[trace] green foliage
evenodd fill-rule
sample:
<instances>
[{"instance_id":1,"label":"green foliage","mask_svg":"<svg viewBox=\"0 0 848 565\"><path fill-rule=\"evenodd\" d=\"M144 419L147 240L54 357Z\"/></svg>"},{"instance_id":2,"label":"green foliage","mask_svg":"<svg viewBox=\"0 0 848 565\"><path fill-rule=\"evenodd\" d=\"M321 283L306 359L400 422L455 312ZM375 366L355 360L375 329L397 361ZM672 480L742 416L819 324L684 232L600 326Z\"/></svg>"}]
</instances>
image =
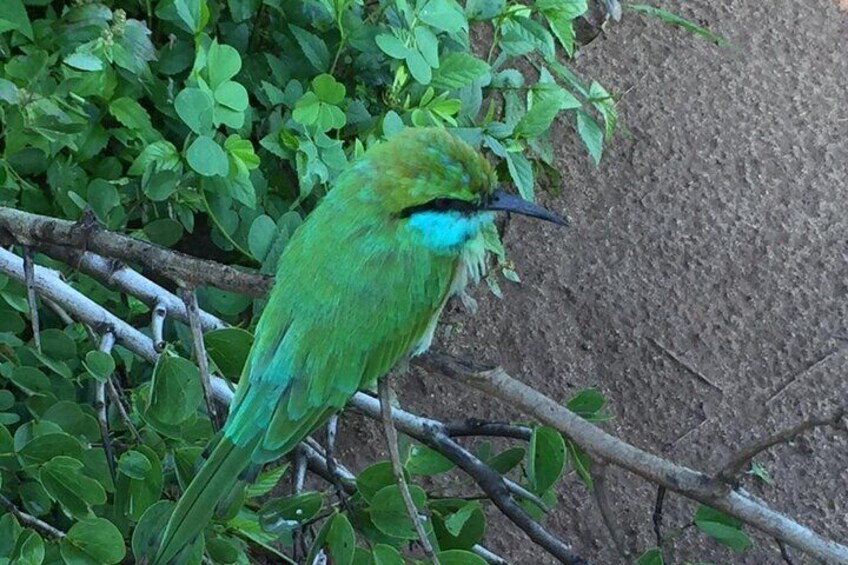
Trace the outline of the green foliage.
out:
<instances>
[{"instance_id":1,"label":"green foliage","mask_svg":"<svg viewBox=\"0 0 848 565\"><path fill-rule=\"evenodd\" d=\"M752 545L751 540L742 529L742 522L708 506L700 505L697 510L693 519L695 525L700 531L719 543L739 552L744 551Z\"/></svg>"}]
</instances>

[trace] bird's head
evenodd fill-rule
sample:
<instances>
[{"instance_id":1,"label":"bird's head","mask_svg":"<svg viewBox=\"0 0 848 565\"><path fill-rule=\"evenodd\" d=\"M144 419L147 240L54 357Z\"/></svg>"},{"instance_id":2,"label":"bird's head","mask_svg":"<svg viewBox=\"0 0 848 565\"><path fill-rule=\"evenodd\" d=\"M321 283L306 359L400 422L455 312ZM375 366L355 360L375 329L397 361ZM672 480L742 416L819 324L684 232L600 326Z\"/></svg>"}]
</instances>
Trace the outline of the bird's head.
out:
<instances>
[{"instance_id":1,"label":"bird's head","mask_svg":"<svg viewBox=\"0 0 848 565\"><path fill-rule=\"evenodd\" d=\"M440 128L412 128L399 133L384 143L371 148L353 168L369 175L373 198L386 214L423 233L434 247L452 247L476 235L484 224L492 221L495 211L514 212L565 225L566 221L545 209L519 198L497 190L497 179L493 168L475 148Z\"/></svg>"}]
</instances>

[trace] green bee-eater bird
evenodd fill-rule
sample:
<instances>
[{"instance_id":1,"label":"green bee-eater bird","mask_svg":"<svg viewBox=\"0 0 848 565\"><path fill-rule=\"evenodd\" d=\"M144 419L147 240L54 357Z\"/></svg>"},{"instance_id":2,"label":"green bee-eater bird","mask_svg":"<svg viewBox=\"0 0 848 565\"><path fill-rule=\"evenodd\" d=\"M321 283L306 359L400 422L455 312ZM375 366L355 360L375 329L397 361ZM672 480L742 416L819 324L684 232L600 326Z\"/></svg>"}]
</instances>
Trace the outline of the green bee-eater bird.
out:
<instances>
[{"instance_id":1,"label":"green bee-eater bird","mask_svg":"<svg viewBox=\"0 0 848 565\"><path fill-rule=\"evenodd\" d=\"M370 387L402 358L423 353L430 345L439 315L450 295L460 292L470 280L477 281L486 267L482 229L493 221L495 210L512 211L565 225L561 218L522 199L496 191L496 176L490 164L471 146L438 128L409 129L370 149L339 176L332 189L293 236L279 260L277 279L255 331L255 339L219 441L180 499L166 527L154 564L175 563L181 551L196 538L212 517L216 506L235 486L239 476L250 464L260 465L286 454L332 414L340 411L357 390Z\"/></svg>"}]
</instances>

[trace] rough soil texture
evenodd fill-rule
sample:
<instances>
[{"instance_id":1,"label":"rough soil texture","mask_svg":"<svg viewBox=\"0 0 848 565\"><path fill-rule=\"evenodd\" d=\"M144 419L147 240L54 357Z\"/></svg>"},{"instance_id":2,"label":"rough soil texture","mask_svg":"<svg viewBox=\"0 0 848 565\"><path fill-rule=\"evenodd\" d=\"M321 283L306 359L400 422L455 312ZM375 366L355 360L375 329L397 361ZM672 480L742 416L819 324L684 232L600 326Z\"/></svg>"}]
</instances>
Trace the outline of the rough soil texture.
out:
<instances>
[{"instance_id":1,"label":"rough soil texture","mask_svg":"<svg viewBox=\"0 0 848 565\"><path fill-rule=\"evenodd\" d=\"M626 131L611 143L598 169L591 165L570 124L557 125L558 163L564 179L563 195L546 203L573 218L569 231L515 217L505 242L524 282L505 284L503 301L479 289L480 310L473 316L454 309L445 318L458 332L435 346L504 366L515 376L563 402L581 387L596 386L608 397L615 419L604 428L639 447L712 473L741 445L847 400L848 270L846 266L848 219L848 13L838 0L698 1L671 7L732 40L734 47L721 49L687 33L631 13L582 52L576 70L624 96L619 106ZM749 476L743 485L776 508L826 536L848 544L848 436L824 428L756 457L771 473L772 485L762 486ZM557 510L545 523L594 563L620 563L591 496L571 474L559 488ZM431 376L407 374L401 395L404 406L435 417L522 418L509 407ZM651 517L656 489L621 470L609 470L614 508L631 549L639 552L653 545ZM782 563L775 541L755 534L755 548L741 555L718 547L690 529L666 553L667 562ZM551 559L493 511L487 545L516 563L552 563ZM347 440L341 457L354 466L365 463L361 443L381 446L381 434L355 417L347 417ZM671 493L665 502L667 531L690 521L696 505ZM794 563L813 562L793 550Z\"/></svg>"}]
</instances>

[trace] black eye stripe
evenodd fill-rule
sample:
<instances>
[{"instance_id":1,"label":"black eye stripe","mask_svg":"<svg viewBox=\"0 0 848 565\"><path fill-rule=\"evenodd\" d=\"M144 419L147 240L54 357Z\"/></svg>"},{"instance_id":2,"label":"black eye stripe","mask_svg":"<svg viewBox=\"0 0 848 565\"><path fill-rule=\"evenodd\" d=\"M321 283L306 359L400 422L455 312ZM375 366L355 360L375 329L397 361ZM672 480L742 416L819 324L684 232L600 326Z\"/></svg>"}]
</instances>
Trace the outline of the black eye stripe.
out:
<instances>
[{"instance_id":1,"label":"black eye stripe","mask_svg":"<svg viewBox=\"0 0 848 565\"><path fill-rule=\"evenodd\" d=\"M405 208L400 214L401 217L408 217L417 212L431 211L440 212L457 211L463 214L471 214L479 211L479 206L473 203L464 200L448 198L438 198L422 204Z\"/></svg>"}]
</instances>

